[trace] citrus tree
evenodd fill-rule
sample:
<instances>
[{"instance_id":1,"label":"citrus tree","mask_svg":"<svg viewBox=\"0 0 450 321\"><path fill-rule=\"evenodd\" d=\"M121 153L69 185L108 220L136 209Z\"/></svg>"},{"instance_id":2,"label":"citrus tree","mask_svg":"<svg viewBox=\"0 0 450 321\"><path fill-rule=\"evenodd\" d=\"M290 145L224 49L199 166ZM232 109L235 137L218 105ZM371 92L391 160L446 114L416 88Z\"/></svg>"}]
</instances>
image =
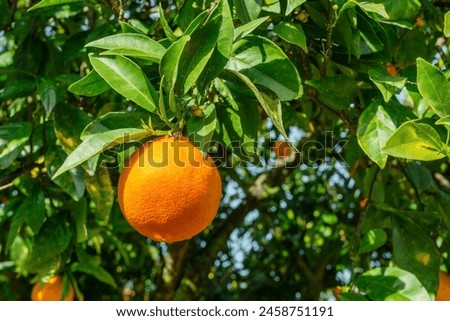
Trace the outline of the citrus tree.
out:
<instances>
[{"instance_id":1,"label":"citrus tree","mask_svg":"<svg viewBox=\"0 0 450 321\"><path fill-rule=\"evenodd\" d=\"M449 299L443 278L447 278L450 218L450 176L449 161L450 92L447 38L450 34L450 6L444 1L418 0L359 1L355 0L184 0L152 1L112 0L0 0L0 298L4 300L28 300L51 292L53 297L95 300L195 300L199 299L292 300L434 300L439 289L438 299ZM155 139L191 142L189 146L219 170L221 179L195 181L180 177L169 168L163 178L144 180L134 173L140 187L124 192L131 183L121 178L133 162L132 154ZM131 210L139 224L149 209L152 215L166 215L191 200L191 195L201 195L186 219L167 225L176 237L166 238L148 234L123 216ZM199 216L212 210L212 216L198 225L200 230L183 234ZM216 188L222 186L220 207L216 212ZM160 198L164 190L172 198Z\"/></svg>"}]
</instances>

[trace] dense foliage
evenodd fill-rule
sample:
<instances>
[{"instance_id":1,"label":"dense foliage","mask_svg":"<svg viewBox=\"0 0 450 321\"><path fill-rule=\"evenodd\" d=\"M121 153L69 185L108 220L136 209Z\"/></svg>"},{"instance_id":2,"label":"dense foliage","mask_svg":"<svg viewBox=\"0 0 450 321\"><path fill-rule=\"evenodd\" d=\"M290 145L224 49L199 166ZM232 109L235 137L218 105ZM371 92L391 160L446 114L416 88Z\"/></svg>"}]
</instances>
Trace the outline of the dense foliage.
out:
<instances>
[{"instance_id":1,"label":"dense foliage","mask_svg":"<svg viewBox=\"0 0 450 321\"><path fill-rule=\"evenodd\" d=\"M441 270L447 271L450 221L450 170L449 165L450 85L446 68L449 64L447 38L450 34L450 7L445 1L417 0L360 1L356 0L184 0L161 1L129 0L0 0L0 300L29 300L33 284L57 274L67 275L79 300L161 300L234 299L261 300L334 299L338 292L341 300L434 300ZM117 204L116 185L124 162L141 142L170 133L187 134L199 147L213 156L220 168L224 186L222 204L214 222L203 233L188 241L168 244L149 241L128 226ZM275 140L290 140L294 153L278 159L271 148Z\"/></svg>"}]
</instances>

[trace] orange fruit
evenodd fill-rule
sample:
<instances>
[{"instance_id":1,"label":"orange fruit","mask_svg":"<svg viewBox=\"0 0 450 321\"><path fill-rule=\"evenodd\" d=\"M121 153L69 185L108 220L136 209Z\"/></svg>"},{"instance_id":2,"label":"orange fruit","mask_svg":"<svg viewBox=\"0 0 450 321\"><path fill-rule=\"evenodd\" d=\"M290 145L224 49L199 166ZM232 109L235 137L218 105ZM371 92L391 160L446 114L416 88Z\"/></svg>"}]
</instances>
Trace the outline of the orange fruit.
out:
<instances>
[{"instance_id":1,"label":"orange fruit","mask_svg":"<svg viewBox=\"0 0 450 321\"><path fill-rule=\"evenodd\" d=\"M282 158L290 156L292 151L291 152L291 148L288 142L284 141L276 141L274 144L274 146L272 148L275 153L276 157Z\"/></svg>"},{"instance_id":2,"label":"orange fruit","mask_svg":"<svg viewBox=\"0 0 450 321\"><path fill-rule=\"evenodd\" d=\"M34 301L74 301L74 290L71 284L68 295L64 298L62 297L63 285L63 276L58 275L51 278L47 283L43 283L39 282L34 285L32 289L31 299Z\"/></svg>"},{"instance_id":3,"label":"orange fruit","mask_svg":"<svg viewBox=\"0 0 450 321\"><path fill-rule=\"evenodd\" d=\"M129 159L120 176L118 187L119 204L123 214L130 225L141 234L155 241L174 242L189 239L204 230L214 218L219 207L222 191L222 184L219 172L210 156L204 157L201 151L190 141L184 137L160 137L143 145Z\"/></svg>"},{"instance_id":4,"label":"orange fruit","mask_svg":"<svg viewBox=\"0 0 450 321\"><path fill-rule=\"evenodd\" d=\"M389 74L393 77L397 76L398 72L398 68L396 67L397 66L391 63L387 63L386 65L386 69Z\"/></svg>"},{"instance_id":5,"label":"orange fruit","mask_svg":"<svg viewBox=\"0 0 450 321\"><path fill-rule=\"evenodd\" d=\"M446 273L442 271L440 271L439 278L439 287L436 296L436 301L450 301L450 276Z\"/></svg>"}]
</instances>

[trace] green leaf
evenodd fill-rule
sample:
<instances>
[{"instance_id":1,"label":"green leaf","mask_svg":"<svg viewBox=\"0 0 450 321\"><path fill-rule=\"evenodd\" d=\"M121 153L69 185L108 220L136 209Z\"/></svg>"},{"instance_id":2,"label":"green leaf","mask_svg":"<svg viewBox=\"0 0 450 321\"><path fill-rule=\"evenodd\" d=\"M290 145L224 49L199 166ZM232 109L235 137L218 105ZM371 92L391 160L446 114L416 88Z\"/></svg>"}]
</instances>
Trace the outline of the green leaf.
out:
<instances>
[{"instance_id":1,"label":"green leaf","mask_svg":"<svg viewBox=\"0 0 450 321\"><path fill-rule=\"evenodd\" d=\"M248 77L241 73L236 71L230 70L229 72L235 76L243 82L252 92L264 110L272 121L275 126L280 132L286 140L289 140L283 125L282 112L281 104L278 99L258 90L258 89Z\"/></svg>"},{"instance_id":2,"label":"green leaf","mask_svg":"<svg viewBox=\"0 0 450 321\"><path fill-rule=\"evenodd\" d=\"M446 37L450 37L450 11L449 11L445 14L444 19L444 34Z\"/></svg>"},{"instance_id":3,"label":"green leaf","mask_svg":"<svg viewBox=\"0 0 450 321\"><path fill-rule=\"evenodd\" d=\"M281 22L275 26L274 31L276 33L285 41L289 43L293 44L299 47L307 53L308 51L306 37L302 28L300 24L296 24L291 22Z\"/></svg>"},{"instance_id":4,"label":"green leaf","mask_svg":"<svg viewBox=\"0 0 450 321\"><path fill-rule=\"evenodd\" d=\"M117 285L114 279L109 272L108 272L103 268L102 267L91 264L83 264L76 262L71 265L71 271L74 272L79 272L84 273L90 275L94 277L99 281L109 285L115 289L117 288Z\"/></svg>"},{"instance_id":5,"label":"green leaf","mask_svg":"<svg viewBox=\"0 0 450 321\"><path fill-rule=\"evenodd\" d=\"M159 3L159 10L160 22L166 36L171 42L175 42L178 39L173 32L168 22L165 17L164 13L164 9L162 7L161 3Z\"/></svg>"},{"instance_id":6,"label":"green leaf","mask_svg":"<svg viewBox=\"0 0 450 321\"><path fill-rule=\"evenodd\" d=\"M339 292L338 297L340 301L368 301L364 296L354 293L348 292L346 293L340 293Z\"/></svg>"},{"instance_id":7,"label":"green leaf","mask_svg":"<svg viewBox=\"0 0 450 321\"><path fill-rule=\"evenodd\" d=\"M233 36L234 41L240 40L250 34L268 20L268 17L263 17L256 19L249 22L238 27L234 30L234 38Z\"/></svg>"},{"instance_id":8,"label":"green leaf","mask_svg":"<svg viewBox=\"0 0 450 321\"><path fill-rule=\"evenodd\" d=\"M376 301L429 301L430 298L427 292L414 274L411 273L396 267L389 267L387 268L377 268L367 271L356 279L355 284L361 291L365 292L368 297Z\"/></svg>"},{"instance_id":9,"label":"green leaf","mask_svg":"<svg viewBox=\"0 0 450 321\"><path fill-rule=\"evenodd\" d=\"M162 59L159 67L159 71L163 81L163 85L167 92L173 91L177 82L178 76L178 70L180 65L185 63L182 59L182 54L187 44L190 40L190 36L183 36L177 41L172 44L167 50Z\"/></svg>"},{"instance_id":10,"label":"green leaf","mask_svg":"<svg viewBox=\"0 0 450 321\"><path fill-rule=\"evenodd\" d=\"M157 101L157 94L155 90L140 67L135 63L129 59L122 56L117 56L113 58L109 57L98 57L91 55L89 57L92 64L100 76L115 90L124 97L129 99L150 112L154 112L156 109L155 101Z\"/></svg>"},{"instance_id":11,"label":"green leaf","mask_svg":"<svg viewBox=\"0 0 450 321\"><path fill-rule=\"evenodd\" d=\"M99 39L86 44L86 47L94 47L109 50L100 54L105 55L110 55L108 54L128 56L142 59L157 63L159 63L166 50L160 43L142 34L132 33L121 33Z\"/></svg>"},{"instance_id":12,"label":"green leaf","mask_svg":"<svg viewBox=\"0 0 450 321\"><path fill-rule=\"evenodd\" d=\"M116 145L133 140L139 140L149 136L150 134L146 129L126 128L119 129L86 136L84 140L66 159L62 166L57 171L52 178L53 180L63 173L79 165L98 154Z\"/></svg>"},{"instance_id":13,"label":"green leaf","mask_svg":"<svg viewBox=\"0 0 450 321\"><path fill-rule=\"evenodd\" d=\"M54 183L60 187L76 201L81 199L84 194L85 188L85 184L84 173L81 168L74 168L54 179ZM47 173L50 178L55 174L57 170L63 163L67 155L61 147L53 145L49 147L45 155L45 165Z\"/></svg>"},{"instance_id":14,"label":"green leaf","mask_svg":"<svg viewBox=\"0 0 450 321\"><path fill-rule=\"evenodd\" d=\"M99 219L102 225L107 225L112 208L114 204L114 193L110 193L113 189L113 188L108 168L104 166L100 166L96 171L95 175L86 177L86 188L91 198L96 205L94 212Z\"/></svg>"},{"instance_id":15,"label":"green leaf","mask_svg":"<svg viewBox=\"0 0 450 321\"><path fill-rule=\"evenodd\" d=\"M414 274L425 288L431 294L435 294L438 288L439 280L440 254L435 245L435 241L417 225L407 219L399 219L392 216L392 239L394 251L394 257L396 262L399 267L408 271Z\"/></svg>"},{"instance_id":16,"label":"green leaf","mask_svg":"<svg viewBox=\"0 0 450 321\"><path fill-rule=\"evenodd\" d=\"M282 102L298 98L303 94L303 90L300 77L295 67L280 48L275 44L266 38L255 36L249 36L236 42L233 47L233 53L226 68L240 73L249 78L252 83L264 86L274 92Z\"/></svg>"},{"instance_id":17,"label":"green leaf","mask_svg":"<svg viewBox=\"0 0 450 321\"><path fill-rule=\"evenodd\" d=\"M379 248L384 245L387 241L387 236L386 232L382 229L373 229L368 232L361 241L359 249L359 254L371 252Z\"/></svg>"},{"instance_id":18,"label":"green leaf","mask_svg":"<svg viewBox=\"0 0 450 321\"><path fill-rule=\"evenodd\" d=\"M383 96L385 102L387 102L391 99L394 94L399 94L406 84L407 78L399 77L394 77L378 72L374 70L369 70L369 78L376 86L380 91Z\"/></svg>"},{"instance_id":19,"label":"green leaf","mask_svg":"<svg viewBox=\"0 0 450 321\"><path fill-rule=\"evenodd\" d=\"M395 157L418 160L427 161L435 160L444 158L446 150L445 146L436 130L431 126L425 123L421 123L414 121L409 121L401 125L387 141L382 151L387 154Z\"/></svg>"},{"instance_id":20,"label":"green leaf","mask_svg":"<svg viewBox=\"0 0 450 321\"><path fill-rule=\"evenodd\" d=\"M37 87L41 102L44 107L47 116L52 112L57 102L57 89L58 91L56 84L52 81L48 79L44 78L40 78Z\"/></svg>"},{"instance_id":21,"label":"green leaf","mask_svg":"<svg viewBox=\"0 0 450 321\"><path fill-rule=\"evenodd\" d=\"M340 17L342 13L349 9L357 6L367 13L374 13L379 16L385 19L389 19L389 16L383 4L379 3L365 2L361 2L353 0L349 0L343 5L339 11L338 18Z\"/></svg>"},{"instance_id":22,"label":"green leaf","mask_svg":"<svg viewBox=\"0 0 450 321\"><path fill-rule=\"evenodd\" d=\"M80 2L84 0L43 0L41 1L32 7L27 10L30 11L34 10L51 6L69 4L69 3Z\"/></svg>"},{"instance_id":23,"label":"green leaf","mask_svg":"<svg viewBox=\"0 0 450 321\"><path fill-rule=\"evenodd\" d=\"M81 139L85 140L84 139L90 135L101 133L113 130L128 128L133 128L142 129L143 124L147 124L152 115L146 111L140 110L139 111L123 112L111 112L103 115L97 118L89 124L86 127L81 134ZM163 129L166 125L157 117L153 117L152 121L151 119L152 126L155 130L159 130Z\"/></svg>"},{"instance_id":24,"label":"green leaf","mask_svg":"<svg viewBox=\"0 0 450 321\"><path fill-rule=\"evenodd\" d=\"M201 116L191 115L187 123L187 127L188 135L191 141L204 152L207 153L217 124L216 109L214 104L208 104L201 109Z\"/></svg>"},{"instance_id":25,"label":"green leaf","mask_svg":"<svg viewBox=\"0 0 450 321\"><path fill-rule=\"evenodd\" d=\"M314 80L306 81L305 83L314 88L320 93L319 99L324 103L334 109L348 109L352 103L355 103L359 93L359 89L356 80L352 77L344 75L337 75L318 80Z\"/></svg>"},{"instance_id":26,"label":"green leaf","mask_svg":"<svg viewBox=\"0 0 450 321\"><path fill-rule=\"evenodd\" d=\"M417 84L420 93L438 116L443 117L450 114L450 84L443 72L421 58L417 58Z\"/></svg>"},{"instance_id":27,"label":"green leaf","mask_svg":"<svg viewBox=\"0 0 450 321\"><path fill-rule=\"evenodd\" d=\"M35 236L30 256L29 257L29 270L35 272L44 268L55 260L59 260L58 256L64 252L68 246L72 237L70 227L62 216L58 215L47 220L42 227L41 231Z\"/></svg>"},{"instance_id":28,"label":"green leaf","mask_svg":"<svg viewBox=\"0 0 450 321\"><path fill-rule=\"evenodd\" d=\"M40 188L34 188L31 194L25 200L21 205L17 211L24 211L24 219L33 232L34 234L38 234L40 229L46 218L45 205L45 196Z\"/></svg>"},{"instance_id":29,"label":"green leaf","mask_svg":"<svg viewBox=\"0 0 450 321\"><path fill-rule=\"evenodd\" d=\"M31 127L29 123L23 122L13 122L0 126L0 169L4 169L9 167L20 154L24 146L27 142L31 134Z\"/></svg>"},{"instance_id":30,"label":"green leaf","mask_svg":"<svg viewBox=\"0 0 450 321\"><path fill-rule=\"evenodd\" d=\"M287 0L286 8L285 13L286 16L290 15L295 9L307 1L305 0Z\"/></svg>"},{"instance_id":31,"label":"green leaf","mask_svg":"<svg viewBox=\"0 0 450 321\"><path fill-rule=\"evenodd\" d=\"M372 17L377 19L378 21L395 25L404 28L412 28L412 22L419 13L422 6L420 0L375 0L366 3L371 3L382 4L389 18L381 18L377 15Z\"/></svg>"},{"instance_id":32,"label":"green leaf","mask_svg":"<svg viewBox=\"0 0 450 321\"><path fill-rule=\"evenodd\" d=\"M429 169L425 167L422 163L418 162L408 162L405 167L405 173L407 174L408 178L419 192L429 189L433 183L433 177Z\"/></svg>"},{"instance_id":33,"label":"green leaf","mask_svg":"<svg viewBox=\"0 0 450 321\"><path fill-rule=\"evenodd\" d=\"M404 106L397 104L386 106L377 102L373 102L364 110L359 119L358 124L357 136L359 144L363 150L376 164L384 169L389 155L385 153L383 149L389 139L395 131L398 125L410 119L415 117L413 113L408 113L408 110Z\"/></svg>"},{"instance_id":34,"label":"green leaf","mask_svg":"<svg viewBox=\"0 0 450 321\"><path fill-rule=\"evenodd\" d=\"M450 126L450 114L449 116L445 116L438 120L435 124L439 125L443 125Z\"/></svg>"},{"instance_id":35,"label":"green leaf","mask_svg":"<svg viewBox=\"0 0 450 321\"><path fill-rule=\"evenodd\" d=\"M92 97L99 95L111 88L108 84L94 69L91 72L81 79L69 86L69 91L77 95Z\"/></svg>"},{"instance_id":36,"label":"green leaf","mask_svg":"<svg viewBox=\"0 0 450 321\"><path fill-rule=\"evenodd\" d=\"M257 19L261 11L262 2L264 2L261 0L234 0L234 4L235 6L236 12L239 18L243 23L247 23L253 20Z\"/></svg>"},{"instance_id":37,"label":"green leaf","mask_svg":"<svg viewBox=\"0 0 450 321\"><path fill-rule=\"evenodd\" d=\"M74 201L72 200L69 204L75 222L76 238L77 243L81 243L88 240L87 219L87 198L83 198L78 201Z\"/></svg>"}]
</instances>

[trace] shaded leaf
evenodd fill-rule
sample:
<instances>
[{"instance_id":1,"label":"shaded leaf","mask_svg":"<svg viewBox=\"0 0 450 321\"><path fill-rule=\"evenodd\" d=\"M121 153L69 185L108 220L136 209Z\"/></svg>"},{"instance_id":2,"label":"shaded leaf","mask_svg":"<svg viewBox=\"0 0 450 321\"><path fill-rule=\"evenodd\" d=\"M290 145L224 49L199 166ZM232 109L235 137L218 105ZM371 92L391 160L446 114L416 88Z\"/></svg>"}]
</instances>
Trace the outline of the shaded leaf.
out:
<instances>
[{"instance_id":1,"label":"shaded leaf","mask_svg":"<svg viewBox=\"0 0 450 321\"><path fill-rule=\"evenodd\" d=\"M123 56L107 57L97 57L91 54L89 57L92 64L97 72L113 89L126 98L134 102L138 105L152 112L156 110L155 100L157 102L157 94L154 88L150 83L141 68L135 63L129 59Z\"/></svg>"},{"instance_id":2,"label":"shaded leaf","mask_svg":"<svg viewBox=\"0 0 450 321\"><path fill-rule=\"evenodd\" d=\"M374 70L369 70L369 77L372 81L377 87L380 91L383 96L385 102L388 102L394 94L399 94L401 90L405 87L406 81L408 79L401 77L394 77L384 74L378 72Z\"/></svg>"},{"instance_id":3,"label":"shaded leaf","mask_svg":"<svg viewBox=\"0 0 450 321\"><path fill-rule=\"evenodd\" d=\"M306 81L305 83L314 88L317 89L320 94L319 98L322 102L331 107L335 109L348 109L352 103L355 103L358 95L359 91L356 81L353 77L351 77L344 75L338 75L319 80L314 80Z\"/></svg>"},{"instance_id":4,"label":"shaded leaf","mask_svg":"<svg viewBox=\"0 0 450 321\"><path fill-rule=\"evenodd\" d=\"M94 277L99 281L109 285L115 289L117 288L117 285L113 277L103 268L99 266L91 264L83 264L76 262L71 265L71 271L74 272L79 272L84 273L90 275Z\"/></svg>"},{"instance_id":5,"label":"shaded leaf","mask_svg":"<svg viewBox=\"0 0 450 321\"><path fill-rule=\"evenodd\" d=\"M405 167L405 171L409 179L417 190L420 192L428 189L432 186L433 182L433 178L431 172L424 165L419 162L408 162Z\"/></svg>"},{"instance_id":6,"label":"shaded leaf","mask_svg":"<svg viewBox=\"0 0 450 321\"><path fill-rule=\"evenodd\" d=\"M344 12L350 8L357 7L361 8L364 12L369 13L374 13L379 16L385 19L389 19L389 16L383 4L382 3L362 2L357 1L353 0L349 0L343 5L339 11L339 16Z\"/></svg>"},{"instance_id":7,"label":"shaded leaf","mask_svg":"<svg viewBox=\"0 0 450 321\"><path fill-rule=\"evenodd\" d=\"M429 301L430 299L426 291L414 274L396 267L390 267L386 268L377 268L367 271L356 279L355 284L361 291L365 292L368 297L376 301Z\"/></svg>"},{"instance_id":8,"label":"shaded leaf","mask_svg":"<svg viewBox=\"0 0 450 321\"><path fill-rule=\"evenodd\" d=\"M114 197L113 188L109 172L107 167L100 166L96 171L95 175L86 177L86 188L89 194L96 205L94 212L99 219L102 225L107 225L111 211L114 204Z\"/></svg>"},{"instance_id":9,"label":"shaded leaf","mask_svg":"<svg viewBox=\"0 0 450 321\"><path fill-rule=\"evenodd\" d=\"M214 104L207 104L204 108L200 108L201 112L201 115L191 115L187 123L187 127L188 135L191 141L204 152L207 153L217 124L216 109Z\"/></svg>"},{"instance_id":10,"label":"shaded leaf","mask_svg":"<svg viewBox=\"0 0 450 321\"><path fill-rule=\"evenodd\" d=\"M88 240L87 219L87 198L83 198L79 201L72 201L69 203L75 223L76 239L77 243L81 243Z\"/></svg>"},{"instance_id":11,"label":"shaded leaf","mask_svg":"<svg viewBox=\"0 0 450 321\"><path fill-rule=\"evenodd\" d=\"M29 123L23 122L13 122L0 126L0 169L4 169L9 167L20 154L24 146L27 142L31 134L31 127Z\"/></svg>"},{"instance_id":12,"label":"shaded leaf","mask_svg":"<svg viewBox=\"0 0 450 321\"><path fill-rule=\"evenodd\" d=\"M247 23L258 18L259 14L260 14L263 1L261 0L234 0L234 4L236 11L237 14L239 18L243 23Z\"/></svg>"},{"instance_id":13,"label":"shaded leaf","mask_svg":"<svg viewBox=\"0 0 450 321\"><path fill-rule=\"evenodd\" d=\"M83 0L42 0L40 2L28 9L28 11L30 11L34 10L51 6L68 4L71 3L77 2L81 2Z\"/></svg>"},{"instance_id":14,"label":"shaded leaf","mask_svg":"<svg viewBox=\"0 0 450 321\"><path fill-rule=\"evenodd\" d=\"M286 8L285 13L286 16L290 15L295 9L307 1L305 0L287 0Z\"/></svg>"},{"instance_id":15,"label":"shaded leaf","mask_svg":"<svg viewBox=\"0 0 450 321\"><path fill-rule=\"evenodd\" d=\"M359 254L371 252L379 248L385 244L387 240L387 236L386 232L382 229L374 229L372 230L371 230L365 235L361 241L359 249Z\"/></svg>"},{"instance_id":16,"label":"shaded leaf","mask_svg":"<svg viewBox=\"0 0 450 321\"><path fill-rule=\"evenodd\" d=\"M439 283L439 278L440 254L435 245L434 241L416 224L406 219L399 219L392 216L392 239L394 251L394 257L396 262L399 267L413 273L430 294L436 293Z\"/></svg>"},{"instance_id":17,"label":"shaded leaf","mask_svg":"<svg viewBox=\"0 0 450 321\"><path fill-rule=\"evenodd\" d=\"M44 78L40 78L38 81L37 87L41 102L46 112L46 115L49 115L53 110L57 102L57 89L58 91L56 84L52 81L48 79Z\"/></svg>"},{"instance_id":18,"label":"shaded leaf","mask_svg":"<svg viewBox=\"0 0 450 321\"><path fill-rule=\"evenodd\" d=\"M268 17L262 17L257 19L256 19L249 22L238 27L234 30L234 38L233 36L234 41L240 40L241 39L250 34L268 20Z\"/></svg>"}]
</instances>

